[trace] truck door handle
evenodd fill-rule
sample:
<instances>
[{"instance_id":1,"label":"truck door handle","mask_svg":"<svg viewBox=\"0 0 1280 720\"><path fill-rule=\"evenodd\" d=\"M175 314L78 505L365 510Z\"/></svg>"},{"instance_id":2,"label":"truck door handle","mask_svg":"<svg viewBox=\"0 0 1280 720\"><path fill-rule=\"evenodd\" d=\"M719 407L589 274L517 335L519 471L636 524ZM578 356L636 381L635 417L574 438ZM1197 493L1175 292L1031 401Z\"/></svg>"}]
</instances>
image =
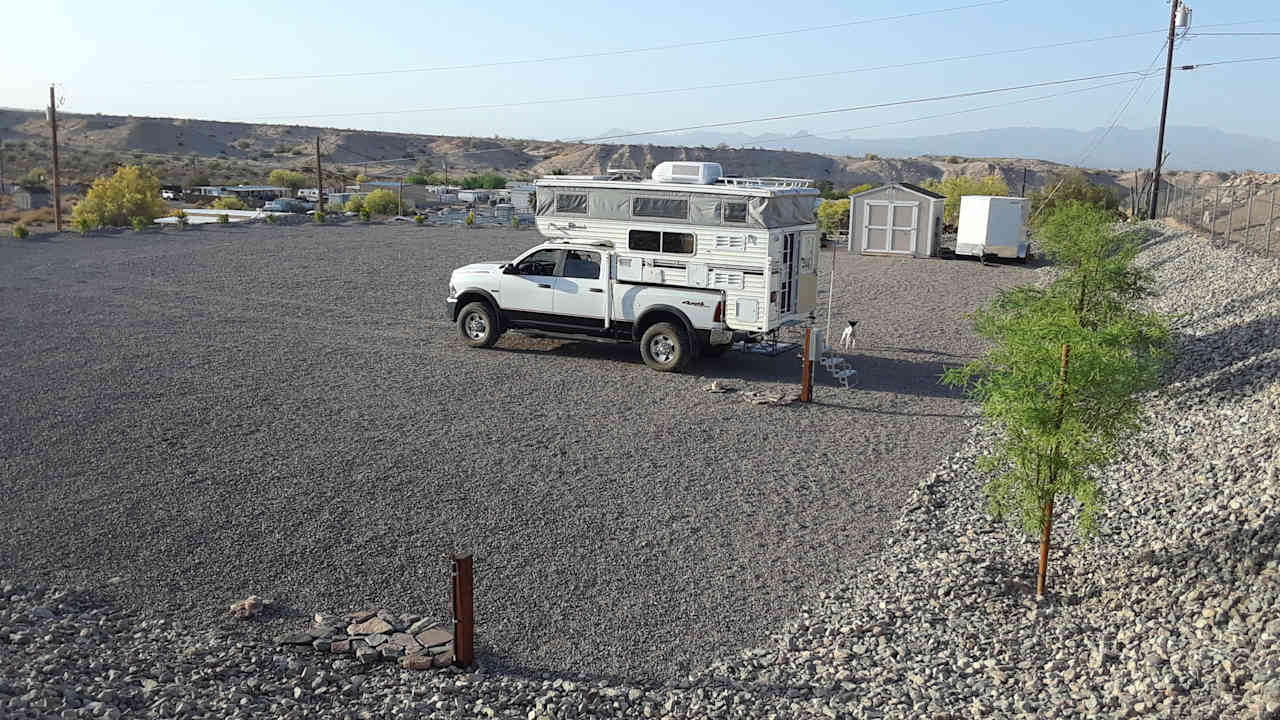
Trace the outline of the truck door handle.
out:
<instances>
[{"instance_id":1,"label":"truck door handle","mask_svg":"<svg viewBox=\"0 0 1280 720\"><path fill-rule=\"evenodd\" d=\"M543 288L550 289L552 286L549 284L539 284L538 287Z\"/></svg>"},{"instance_id":2,"label":"truck door handle","mask_svg":"<svg viewBox=\"0 0 1280 720\"><path fill-rule=\"evenodd\" d=\"M597 288L590 288L589 290L590 292L599 293L603 293L603 289Z\"/></svg>"}]
</instances>

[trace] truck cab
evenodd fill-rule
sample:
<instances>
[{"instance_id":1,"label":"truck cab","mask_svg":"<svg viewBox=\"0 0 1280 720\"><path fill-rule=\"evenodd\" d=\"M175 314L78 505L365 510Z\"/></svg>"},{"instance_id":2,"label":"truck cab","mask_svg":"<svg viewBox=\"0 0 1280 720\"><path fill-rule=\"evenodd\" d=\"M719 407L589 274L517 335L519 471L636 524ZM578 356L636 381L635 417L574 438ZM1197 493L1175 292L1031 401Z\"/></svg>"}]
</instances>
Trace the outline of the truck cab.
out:
<instances>
[{"instance_id":1,"label":"truck cab","mask_svg":"<svg viewBox=\"0 0 1280 720\"><path fill-rule=\"evenodd\" d=\"M724 324L725 300L723 291L622 281L617 278L617 254L610 244L556 240L537 245L510 262L477 263L456 269L451 275L446 315L456 324L463 342L474 347L489 347L508 329L528 336L621 343L638 342L644 363L659 371L679 371L701 354L718 355L728 349L734 337Z\"/></svg>"}]
</instances>

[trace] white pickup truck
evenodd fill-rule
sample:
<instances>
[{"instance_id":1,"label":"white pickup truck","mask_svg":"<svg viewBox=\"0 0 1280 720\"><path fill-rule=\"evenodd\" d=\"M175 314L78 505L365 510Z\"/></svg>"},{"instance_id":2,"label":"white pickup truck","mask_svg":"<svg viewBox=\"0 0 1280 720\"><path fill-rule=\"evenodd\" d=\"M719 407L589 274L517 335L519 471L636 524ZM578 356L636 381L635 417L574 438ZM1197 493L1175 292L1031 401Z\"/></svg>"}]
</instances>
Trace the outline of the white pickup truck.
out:
<instances>
[{"instance_id":1,"label":"white pickup truck","mask_svg":"<svg viewBox=\"0 0 1280 720\"><path fill-rule=\"evenodd\" d=\"M608 342L638 342L644 363L657 371L679 371L700 355L720 355L732 345L733 334L724 323L725 304L724 291L616 280L616 254L611 245L554 241L538 245L511 262L471 264L454 270L450 278L447 315L456 324L463 341L473 347L491 347L507 329L530 336Z\"/></svg>"}]
</instances>

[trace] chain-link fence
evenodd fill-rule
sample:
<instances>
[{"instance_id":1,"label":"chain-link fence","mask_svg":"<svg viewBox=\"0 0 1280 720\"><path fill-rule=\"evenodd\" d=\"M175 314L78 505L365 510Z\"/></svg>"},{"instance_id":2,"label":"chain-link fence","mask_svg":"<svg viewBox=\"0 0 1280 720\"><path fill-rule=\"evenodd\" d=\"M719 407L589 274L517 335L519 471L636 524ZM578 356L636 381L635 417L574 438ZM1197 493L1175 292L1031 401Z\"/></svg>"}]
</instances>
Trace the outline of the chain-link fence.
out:
<instances>
[{"instance_id":1,"label":"chain-link fence","mask_svg":"<svg viewBox=\"0 0 1280 720\"><path fill-rule=\"evenodd\" d=\"M1211 186L1182 186L1162 181L1156 215L1180 222L1209 237L1211 244L1220 247L1232 246L1265 256L1280 256L1280 184L1238 184ZM1139 217L1146 217L1151 195L1149 183L1137 197L1144 201L1138 208Z\"/></svg>"}]
</instances>

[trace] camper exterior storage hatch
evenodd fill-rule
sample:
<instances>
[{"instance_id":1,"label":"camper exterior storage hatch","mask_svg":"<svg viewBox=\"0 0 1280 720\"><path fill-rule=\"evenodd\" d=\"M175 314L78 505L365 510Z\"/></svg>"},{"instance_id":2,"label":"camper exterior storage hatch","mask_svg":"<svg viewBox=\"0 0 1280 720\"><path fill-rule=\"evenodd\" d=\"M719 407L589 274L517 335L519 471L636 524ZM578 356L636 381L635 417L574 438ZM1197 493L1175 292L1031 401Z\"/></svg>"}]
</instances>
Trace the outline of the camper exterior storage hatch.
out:
<instances>
[{"instance_id":1,"label":"camper exterior storage hatch","mask_svg":"<svg viewBox=\"0 0 1280 720\"><path fill-rule=\"evenodd\" d=\"M743 334L761 334L809 320L816 306L818 234L814 216L814 200L820 193L807 180L769 177L751 178L724 177L718 163L664 162L655 167L651 179L641 179L638 171L611 170L609 175L545 177L536 181L536 226L548 239L607 244L614 251L610 277L618 283L722 290L726 297L726 326Z\"/></svg>"},{"instance_id":2,"label":"camper exterior storage hatch","mask_svg":"<svg viewBox=\"0 0 1280 720\"><path fill-rule=\"evenodd\" d=\"M1028 252L1027 223L1030 204L1026 198L1012 197L967 195L961 197L961 203L955 253L977 257L990 256L1026 261Z\"/></svg>"}]
</instances>

